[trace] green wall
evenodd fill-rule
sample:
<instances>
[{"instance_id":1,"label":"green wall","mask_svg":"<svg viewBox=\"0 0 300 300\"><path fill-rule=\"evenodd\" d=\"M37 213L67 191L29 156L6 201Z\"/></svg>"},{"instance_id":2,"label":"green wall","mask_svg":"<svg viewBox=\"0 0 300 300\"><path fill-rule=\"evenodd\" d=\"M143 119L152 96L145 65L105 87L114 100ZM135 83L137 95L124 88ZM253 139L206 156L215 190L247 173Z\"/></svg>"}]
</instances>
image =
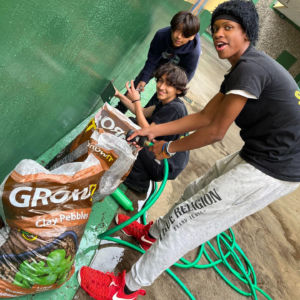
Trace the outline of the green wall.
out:
<instances>
[{"instance_id":1,"label":"green wall","mask_svg":"<svg viewBox=\"0 0 300 300\"><path fill-rule=\"evenodd\" d=\"M300 72L295 78L296 84L297 82L299 89L300 87Z\"/></svg>"},{"instance_id":2,"label":"green wall","mask_svg":"<svg viewBox=\"0 0 300 300\"><path fill-rule=\"evenodd\" d=\"M296 58L291 54L287 51L285 50L277 57L276 61L282 65L286 70L289 70L292 65L297 61L297 58Z\"/></svg>"},{"instance_id":3,"label":"green wall","mask_svg":"<svg viewBox=\"0 0 300 300\"><path fill-rule=\"evenodd\" d=\"M36 159L60 139L67 134L91 113L101 106L99 95L108 81L116 77L115 85L120 89L124 86L125 82L137 75L146 60L148 47L156 30L169 25L170 18L179 10L190 10L191 4L182 0L79 0L51 1L29 0L25 1L13 0L1 0L0 5L0 28L1 54L0 58L1 142L0 181L8 174L20 160L25 158Z\"/></svg>"}]
</instances>

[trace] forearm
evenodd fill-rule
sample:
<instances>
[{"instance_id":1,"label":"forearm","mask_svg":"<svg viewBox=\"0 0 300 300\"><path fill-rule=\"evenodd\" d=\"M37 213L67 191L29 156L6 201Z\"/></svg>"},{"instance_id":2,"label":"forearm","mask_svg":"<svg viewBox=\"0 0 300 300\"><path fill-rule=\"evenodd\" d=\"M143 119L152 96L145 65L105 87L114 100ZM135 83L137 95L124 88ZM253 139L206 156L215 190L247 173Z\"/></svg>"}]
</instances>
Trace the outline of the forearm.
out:
<instances>
[{"instance_id":1,"label":"forearm","mask_svg":"<svg viewBox=\"0 0 300 300\"><path fill-rule=\"evenodd\" d=\"M137 118L137 122L140 127L142 128L149 127L149 124L146 119L144 115L142 106L141 105L140 101L138 101L134 103L135 107L135 114Z\"/></svg>"},{"instance_id":2,"label":"forearm","mask_svg":"<svg viewBox=\"0 0 300 300\"><path fill-rule=\"evenodd\" d=\"M186 133L192 131L197 130L205 126L208 126L212 121L215 115L222 103L224 99L225 95L221 93L218 93L210 100L202 111L192 114L178 120L160 125L155 126L151 129L151 133L155 136L162 136L178 134Z\"/></svg>"},{"instance_id":3,"label":"forearm","mask_svg":"<svg viewBox=\"0 0 300 300\"><path fill-rule=\"evenodd\" d=\"M169 147L169 152L173 153L175 152L179 152L191 150L203 147L214 143L221 140L224 136L218 132L213 126L209 125L199 129L193 133L188 136L178 140L172 142Z\"/></svg>"},{"instance_id":4,"label":"forearm","mask_svg":"<svg viewBox=\"0 0 300 300\"><path fill-rule=\"evenodd\" d=\"M179 134L186 133L196 130L204 126L206 126L210 123L210 119L206 118L201 112L196 112L198 113L191 114L186 116L182 118L171 122L158 125L154 126L152 130L156 137L157 136L163 136Z\"/></svg>"},{"instance_id":5,"label":"forearm","mask_svg":"<svg viewBox=\"0 0 300 300\"><path fill-rule=\"evenodd\" d=\"M133 114L137 114L135 112L135 107L133 103L125 96L123 94L119 93L117 97Z\"/></svg>"}]
</instances>

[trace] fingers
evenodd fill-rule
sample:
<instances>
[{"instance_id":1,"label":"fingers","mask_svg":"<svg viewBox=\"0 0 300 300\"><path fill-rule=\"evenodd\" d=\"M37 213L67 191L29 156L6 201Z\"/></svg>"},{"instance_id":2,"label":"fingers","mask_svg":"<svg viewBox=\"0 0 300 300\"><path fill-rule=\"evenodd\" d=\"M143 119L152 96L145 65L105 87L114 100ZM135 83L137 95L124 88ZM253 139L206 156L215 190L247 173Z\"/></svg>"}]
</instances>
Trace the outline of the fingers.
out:
<instances>
[{"instance_id":1,"label":"fingers","mask_svg":"<svg viewBox=\"0 0 300 300\"><path fill-rule=\"evenodd\" d=\"M134 84L134 80L131 80L131 89L134 90L135 90Z\"/></svg>"},{"instance_id":2,"label":"fingers","mask_svg":"<svg viewBox=\"0 0 300 300\"><path fill-rule=\"evenodd\" d=\"M160 154L156 155L155 159L160 160L164 160L165 158L161 152Z\"/></svg>"},{"instance_id":3,"label":"fingers","mask_svg":"<svg viewBox=\"0 0 300 300\"><path fill-rule=\"evenodd\" d=\"M127 137L127 141L130 140L131 140L135 137L139 135L139 130L135 131L128 139Z\"/></svg>"},{"instance_id":4,"label":"fingers","mask_svg":"<svg viewBox=\"0 0 300 300\"><path fill-rule=\"evenodd\" d=\"M114 85L115 92L115 96L118 96L119 95L119 91L117 90L115 86Z\"/></svg>"},{"instance_id":5,"label":"fingers","mask_svg":"<svg viewBox=\"0 0 300 300\"><path fill-rule=\"evenodd\" d=\"M126 82L125 86L128 92L130 91L129 84L129 82Z\"/></svg>"}]
</instances>

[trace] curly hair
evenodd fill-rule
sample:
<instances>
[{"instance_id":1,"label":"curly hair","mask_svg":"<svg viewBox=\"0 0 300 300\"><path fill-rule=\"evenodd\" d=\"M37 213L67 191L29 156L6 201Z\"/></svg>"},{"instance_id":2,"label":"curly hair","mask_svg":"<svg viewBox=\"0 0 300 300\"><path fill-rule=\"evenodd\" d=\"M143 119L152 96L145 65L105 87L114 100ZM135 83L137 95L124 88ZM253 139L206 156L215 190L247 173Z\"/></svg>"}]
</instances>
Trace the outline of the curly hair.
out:
<instances>
[{"instance_id":1,"label":"curly hair","mask_svg":"<svg viewBox=\"0 0 300 300\"><path fill-rule=\"evenodd\" d=\"M154 76L157 82L165 73L167 76L167 80L168 84L181 91L182 92L178 96L182 97L186 95L188 88L187 89L188 79L186 73L182 68L172 63L162 64L154 73Z\"/></svg>"},{"instance_id":2,"label":"curly hair","mask_svg":"<svg viewBox=\"0 0 300 300\"><path fill-rule=\"evenodd\" d=\"M226 2L222 3L213 11L211 21L211 29L213 33L213 27L216 17L222 14L228 14L234 16L240 23L250 41L254 47L258 38L259 30L259 17L255 6L252 1L244 0L231 0Z\"/></svg>"}]
</instances>

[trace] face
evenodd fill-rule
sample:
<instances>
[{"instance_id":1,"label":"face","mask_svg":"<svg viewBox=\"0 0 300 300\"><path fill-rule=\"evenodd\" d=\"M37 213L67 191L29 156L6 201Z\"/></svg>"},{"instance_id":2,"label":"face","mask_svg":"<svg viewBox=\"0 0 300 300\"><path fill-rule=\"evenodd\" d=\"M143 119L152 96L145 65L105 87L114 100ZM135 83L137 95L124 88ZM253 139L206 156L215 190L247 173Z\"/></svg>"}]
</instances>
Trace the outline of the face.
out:
<instances>
[{"instance_id":1,"label":"face","mask_svg":"<svg viewBox=\"0 0 300 300\"><path fill-rule=\"evenodd\" d=\"M181 91L170 85L169 80L168 82L167 75L165 74L157 80L156 91L157 89L157 98L161 101L165 101L172 100L177 97L177 95L181 93Z\"/></svg>"},{"instance_id":2,"label":"face","mask_svg":"<svg viewBox=\"0 0 300 300\"><path fill-rule=\"evenodd\" d=\"M173 44L174 47L179 47L187 43L195 38L195 35L192 36L188 38L184 37L183 33L182 32L182 24L180 24L176 29L175 31L171 31L171 37Z\"/></svg>"},{"instance_id":3,"label":"face","mask_svg":"<svg viewBox=\"0 0 300 300\"><path fill-rule=\"evenodd\" d=\"M235 22L223 19L215 21L213 28L213 37L214 45L217 51L220 58L223 59L229 59L239 58L249 46L250 42L245 33L241 25Z\"/></svg>"}]
</instances>

